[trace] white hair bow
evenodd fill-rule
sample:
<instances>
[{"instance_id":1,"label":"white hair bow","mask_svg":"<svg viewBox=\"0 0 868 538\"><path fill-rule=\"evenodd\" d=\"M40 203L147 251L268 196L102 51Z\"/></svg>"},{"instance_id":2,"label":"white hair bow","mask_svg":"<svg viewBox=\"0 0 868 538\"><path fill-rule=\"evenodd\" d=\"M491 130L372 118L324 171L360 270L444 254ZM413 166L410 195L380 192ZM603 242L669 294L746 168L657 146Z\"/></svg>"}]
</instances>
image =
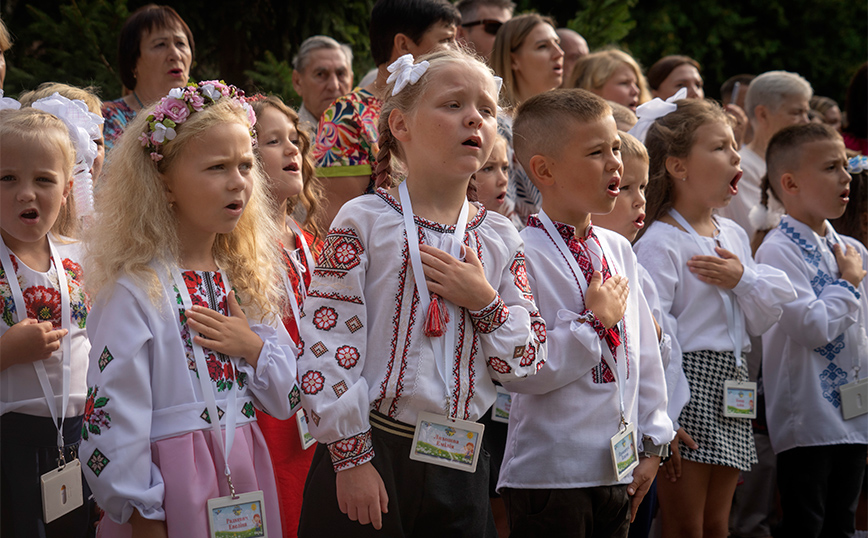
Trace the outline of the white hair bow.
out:
<instances>
[{"instance_id":1,"label":"white hair bow","mask_svg":"<svg viewBox=\"0 0 868 538\"><path fill-rule=\"evenodd\" d=\"M675 101L687 98L687 88L681 88L678 92L664 101L660 98L656 98L638 107L636 113L639 121L627 132L639 140L644 144L647 133L652 123L659 118L663 117L676 110L677 108Z\"/></svg>"},{"instance_id":2,"label":"white hair bow","mask_svg":"<svg viewBox=\"0 0 868 538\"><path fill-rule=\"evenodd\" d=\"M15 110L20 109L21 105L18 101L12 98L4 97L3 89L0 89L0 110L10 109Z\"/></svg>"},{"instance_id":3,"label":"white hair bow","mask_svg":"<svg viewBox=\"0 0 868 538\"><path fill-rule=\"evenodd\" d=\"M499 96L501 89L502 89L503 81L502 77L498 76L494 76L493 78L494 78L497 88L496 92L496 96Z\"/></svg>"},{"instance_id":4,"label":"white hair bow","mask_svg":"<svg viewBox=\"0 0 868 538\"><path fill-rule=\"evenodd\" d=\"M387 83L395 82L391 95L395 96L404 88L409 84L415 84L426 71L429 66L429 61L423 61L414 65L414 57L410 54L405 54L397 59L397 60L386 68L392 74L387 78Z\"/></svg>"},{"instance_id":5,"label":"white hair bow","mask_svg":"<svg viewBox=\"0 0 868 538\"><path fill-rule=\"evenodd\" d=\"M67 127L76 152L76 161L74 169L74 179L73 190L79 217L90 215L93 211L93 186L90 171L98 154L98 148L95 140L101 138L100 126L105 121L98 115L90 112L86 104L80 100L71 100L57 93L48 97L40 99L33 103L32 107L57 116Z\"/></svg>"}]
</instances>

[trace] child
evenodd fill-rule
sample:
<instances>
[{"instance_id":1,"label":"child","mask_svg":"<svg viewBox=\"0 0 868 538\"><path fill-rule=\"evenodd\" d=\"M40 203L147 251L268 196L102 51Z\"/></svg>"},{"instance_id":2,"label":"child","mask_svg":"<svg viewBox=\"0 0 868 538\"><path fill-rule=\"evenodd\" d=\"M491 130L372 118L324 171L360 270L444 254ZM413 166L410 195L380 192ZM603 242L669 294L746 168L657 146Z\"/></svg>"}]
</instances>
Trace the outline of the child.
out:
<instances>
[{"instance_id":1,"label":"child","mask_svg":"<svg viewBox=\"0 0 868 538\"><path fill-rule=\"evenodd\" d=\"M713 215L713 211L727 205L736 194L741 172L731 127L722 108L708 100L686 99L674 101L678 109L658 119L650 126L646 139L650 160L646 225L634 248L640 261L655 282L663 313L663 324L674 337L672 356L679 356L690 387L690 401L680 413L678 437L687 447L672 443L673 460L677 450L682 459L680 478L676 472L658 483L664 537L726 536L729 509L740 469L747 470L756 459L751 427L746 406L736 408L736 416L724 416L724 391L751 395L747 369L741 352L749 349L748 332L758 336L780 317L781 304L794 298L792 287L783 272L753 262L747 237L736 223ZM696 441L693 449L687 435Z\"/></svg>"},{"instance_id":2,"label":"child","mask_svg":"<svg viewBox=\"0 0 868 538\"><path fill-rule=\"evenodd\" d=\"M507 196L507 191L509 175L509 150L506 138L498 134L490 156L485 164L475 175L475 183L478 201L490 211L493 211L505 216L520 230L524 225L515 210L513 202Z\"/></svg>"},{"instance_id":3,"label":"child","mask_svg":"<svg viewBox=\"0 0 868 538\"><path fill-rule=\"evenodd\" d=\"M296 345L300 345L298 319L314 265L314 256L319 250L321 241L318 227L320 184L315 174L310 154L310 138L300 125L298 115L277 97L254 96L248 100L256 114L257 152L262 162L274 206L272 212L280 233L279 245L282 254L284 275L281 279L290 302L284 306L282 317L284 326ZM278 420L259 410L257 421L269 448L275 470L284 536L296 536L302 501L302 493L313 452L300 436L297 420L306 420L301 411L298 419ZM301 227L290 216L297 205L303 205L307 213L305 221Z\"/></svg>"},{"instance_id":4,"label":"child","mask_svg":"<svg viewBox=\"0 0 868 538\"><path fill-rule=\"evenodd\" d=\"M103 537L147 533L174 536L202 536L209 528L207 504L239 503L226 495L249 494L248 508L265 514L264 524L278 534L281 523L271 459L255 420L254 404L280 420L291 417L301 398L296 384L295 347L270 305L285 301L279 289L277 230L268 212L265 182L253 152L250 130L256 118L237 89L216 81L175 89L147 112L136 116L115 148L99 200L101 208L87 244L90 282L95 300L88 327L92 346L88 404L82 446L87 468L85 474L105 514L99 526Z\"/></svg>"},{"instance_id":5,"label":"child","mask_svg":"<svg viewBox=\"0 0 868 538\"><path fill-rule=\"evenodd\" d=\"M768 185L787 210L778 227L768 234L757 252L757 260L787 272L796 290L797 299L784 305L782 317L763 337L763 365L769 435L777 458L779 491L783 516L781 533L785 536L851 536L855 529L855 509L860 494L868 450L868 415L864 414L850 417L846 392L860 379L863 389L868 363L868 309L866 275L868 252L857 240L837 234L827 220L841 216L851 196L844 143L839 134L826 124L806 124L782 129L770 140L767 151Z\"/></svg>"},{"instance_id":6,"label":"child","mask_svg":"<svg viewBox=\"0 0 868 538\"><path fill-rule=\"evenodd\" d=\"M417 63L407 55L389 68L396 73L388 87L379 126L381 150L377 161L386 167L394 156L404 163L408 179L398 188L360 197L345 205L332 225L312 280L301 327L306 348L300 360L301 383L311 430L319 442L305 488L299 536L402 536L421 529L443 536L491 536L494 531L488 500L488 457L481 451L476 420L492 406L497 395L492 378L506 384L535 373L545 361L544 328L527 285L522 243L511 224L501 216L466 200L469 179L486 161L496 138L497 87L489 68L466 52L445 50L422 57ZM473 440L478 467L455 462L462 470L438 466L445 460L422 452L427 439L430 453L466 462L464 444ZM421 439L411 443L415 432Z\"/></svg>"},{"instance_id":7,"label":"child","mask_svg":"<svg viewBox=\"0 0 868 538\"><path fill-rule=\"evenodd\" d=\"M519 109L514 128L517 157L542 194L542 212L528 219L528 227L521 232L528 252L528 279L548 328L549 362L535 377L507 388L518 393L513 396L505 457L498 486L507 504L512 536L557 535L570 528L579 536L626 536L631 516L631 497L636 508L653 480L660 461L660 452L643 460L635 472L616 473L612 453L612 437L633 428L634 447L644 437L645 450L651 453L653 445L665 448L674 436L667 416L664 377L650 310L640 292L628 290L628 281L638 281L637 265L629 243L615 233L591 227L591 213L609 213L615 204L621 177L620 140L611 109L603 99L585 90L555 90L530 98Z\"/></svg>"},{"instance_id":8,"label":"child","mask_svg":"<svg viewBox=\"0 0 868 538\"><path fill-rule=\"evenodd\" d=\"M76 153L67 127L59 117L34 108L0 111L0 223L2 270L0 277L0 305L3 321L0 325L0 436L3 440L0 455L2 510L0 533L4 536L86 536L89 525L90 503L81 501L91 496L76 467L85 404L88 343L85 325L89 303L83 291L79 244L67 238L75 229L74 211L69 218L59 218L68 202ZM70 484L69 499L79 498L74 510L54 520L44 518L39 477L57 475L59 448L68 469L77 475L77 483Z\"/></svg>"}]
</instances>

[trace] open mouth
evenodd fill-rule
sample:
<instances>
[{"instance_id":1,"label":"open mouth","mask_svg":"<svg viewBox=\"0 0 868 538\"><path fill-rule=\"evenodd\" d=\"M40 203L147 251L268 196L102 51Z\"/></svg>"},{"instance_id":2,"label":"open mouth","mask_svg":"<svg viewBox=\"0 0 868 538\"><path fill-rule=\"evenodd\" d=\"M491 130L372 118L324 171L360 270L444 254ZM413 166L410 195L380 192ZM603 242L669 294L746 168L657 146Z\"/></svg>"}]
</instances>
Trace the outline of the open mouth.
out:
<instances>
[{"instance_id":1,"label":"open mouth","mask_svg":"<svg viewBox=\"0 0 868 538\"><path fill-rule=\"evenodd\" d=\"M607 191L610 195L615 196L619 195L620 189L620 179L616 177L611 180L607 186Z\"/></svg>"},{"instance_id":2,"label":"open mouth","mask_svg":"<svg viewBox=\"0 0 868 538\"><path fill-rule=\"evenodd\" d=\"M36 221L39 217L38 211L34 209L30 209L22 212L19 216L22 219L29 221Z\"/></svg>"},{"instance_id":3,"label":"open mouth","mask_svg":"<svg viewBox=\"0 0 868 538\"><path fill-rule=\"evenodd\" d=\"M478 148L481 146L481 139L478 137L474 136L469 138L462 143L462 145L471 147Z\"/></svg>"},{"instance_id":4,"label":"open mouth","mask_svg":"<svg viewBox=\"0 0 868 538\"><path fill-rule=\"evenodd\" d=\"M179 68L173 68L175 69L170 69L168 72L171 76L180 77L183 75L183 70Z\"/></svg>"},{"instance_id":5,"label":"open mouth","mask_svg":"<svg viewBox=\"0 0 868 538\"><path fill-rule=\"evenodd\" d=\"M845 204L849 202L849 197L850 191L849 189L845 189L840 195L841 201Z\"/></svg>"},{"instance_id":6,"label":"open mouth","mask_svg":"<svg viewBox=\"0 0 868 538\"><path fill-rule=\"evenodd\" d=\"M235 201L225 206L225 207L231 211L238 211L242 209L243 208L243 204L239 201Z\"/></svg>"},{"instance_id":7,"label":"open mouth","mask_svg":"<svg viewBox=\"0 0 868 538\"><path fill-rule=\"evenodd\" d=\"M641 213L633 222L634 226L638 229L640 229L644 227L645 213Z\"/></svg>"},{"instance_id":8,"label":"open mouth","mask_svg":"<svg viewBox=\"0 0 868 538\"><path fill-rule=\"evenodd\" d=\"M282 169L285 171L290 172L298 172L299 170L299 165L296 163L291 163Z\"/></svg>"},{"instance_id":9,"label":"open mouth","mask_svg":"<svg viewBox=\"0 0 868 538\"><path fill-rule=\"evenodd\" d=\"M741 178L744 172L739 171L735 176L730 183L730 194L734 196L738 193L738 189L737 185Z\"/></svg>"}]
</instances>

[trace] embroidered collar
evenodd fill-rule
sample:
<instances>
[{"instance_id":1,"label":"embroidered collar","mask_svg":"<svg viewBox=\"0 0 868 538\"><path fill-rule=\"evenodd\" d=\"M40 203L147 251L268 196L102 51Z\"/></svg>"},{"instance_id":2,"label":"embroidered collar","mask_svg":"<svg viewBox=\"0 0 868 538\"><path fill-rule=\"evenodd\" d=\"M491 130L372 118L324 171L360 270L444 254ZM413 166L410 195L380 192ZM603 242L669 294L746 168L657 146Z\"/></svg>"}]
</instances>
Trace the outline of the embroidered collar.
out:
<instances>
[{"instance_id":1,"label":"embroidered collar","mask_svg":"<svg viewBox=\"0 0 868 538\"><path fill-rule=\"evenodd\" d=\"M455 225L446 225L414 215L414 220L416 225L440 233L454 233ZM382 199L401 215L404 215L399 201L392 196L388 191L382 188L378 188L373 192ZM477 214L466 224L466 230L468 231L479 226L487 214L485 207L477 203L470 203L477 208Z\"/></svg>"},{"instance_id":2,"label":"embroidered collar","mask_svg":"<svg viewBox=\"0 0 868 538\"><path fill-rule=\"evenodd\" d=\"M778 227L789 239L798 245L801 249L812 253L818 251L818 244L828 238L834 240L834 236L830 232L831 227L827 220L824 222L826 230L826 236L820 236L805 224L785 214L781 220Z\"/></svg>"},{"instance_id":3,"label":"embroidered collar","mask_svg":"<svg viewBox=\"0 0 868 538\"><path fill-rule=\"evenodd\" d=\"M594 235L593 225L589 226L584 237L576 237L576 229L574 226L556 221L553 221L554 224L564 241L569 246L573 240L574 241L585 242ZM533 227L541 229L545 232L545 228L543 224L539 219L537 215L529 215L527 223L528 227Z\"/></svg>"}]
</instances>

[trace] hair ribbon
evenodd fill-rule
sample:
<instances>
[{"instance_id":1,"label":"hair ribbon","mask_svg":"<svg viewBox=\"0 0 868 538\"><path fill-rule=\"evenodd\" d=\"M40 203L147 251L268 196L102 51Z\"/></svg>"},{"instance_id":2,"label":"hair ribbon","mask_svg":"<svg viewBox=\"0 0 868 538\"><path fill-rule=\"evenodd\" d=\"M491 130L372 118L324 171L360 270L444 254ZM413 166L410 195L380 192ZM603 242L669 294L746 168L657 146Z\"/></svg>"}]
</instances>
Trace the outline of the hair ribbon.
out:
<instances>
[{"instance_id":1,"label":"hair ribbon","mask_svg":"<svg viewBox=\"0 0 868 538\"><path fill-rule=\"evenodd\" d=\"M391 95L395 96L409 84L415 84L426 71L430 65L428 61L423 61L414 65L414 57L410 54L405 54L397 59L397 60L386 68L392 74L387 78L387 83L395 82Z\"/></svg>"},{"instance_id":2,"label":"hair ribbon","mask_svg":"<svg viewBox=\"0 0 868 538\"><path fill-rule=\"evenodd\" d=\"M648 102L639 106L636 111L638 122L627 132L639 140L644 144L647 133L652 123L658 119L676 111L677 107L675 101L687 98L687 88L681 88L678 92L664 101L659 98L655 98Z\"/></svg>"}]
</instances>

